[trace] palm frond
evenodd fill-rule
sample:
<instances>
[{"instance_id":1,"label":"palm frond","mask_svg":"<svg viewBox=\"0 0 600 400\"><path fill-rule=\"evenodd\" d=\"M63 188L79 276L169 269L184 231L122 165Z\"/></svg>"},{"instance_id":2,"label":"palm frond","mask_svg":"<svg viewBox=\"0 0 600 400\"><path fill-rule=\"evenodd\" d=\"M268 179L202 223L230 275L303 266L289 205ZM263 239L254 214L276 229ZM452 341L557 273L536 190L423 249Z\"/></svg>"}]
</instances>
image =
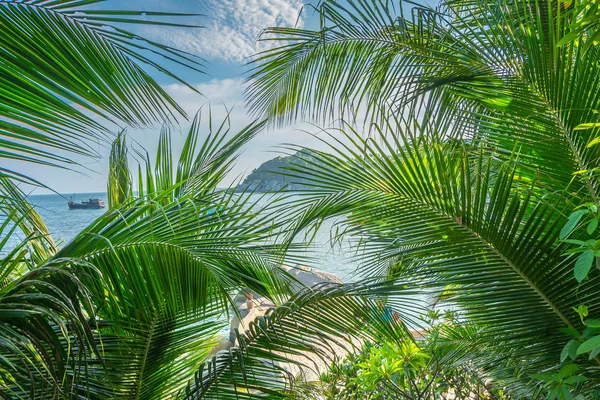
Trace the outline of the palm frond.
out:
<instances>
[{"instance_id":1,"label":"palm frond","mask_svg":"<svg viewBox=\"0 0 600 400\"><path fill-rule=\"evenodd\" d=\"M113 142L109 159L109 175L107 185L107 203L109 208L113 208L123 204L128 199L133 198L132 179L128 164L128 152L125 131L122 131Z\"/></svg>"},{"instance_id":2,"label":"palm frond","mask_svg":"<svg viewBox=\"0 0 600 400\"><path fill-rule=\"evenodd\" d=\"M20 1L2 0L0 4L0 68L2 72L0 80L0 141L2 145L1 158L72 168L76 164L70 159L74 155L96 155L91 142L104 141L111 135L105 126L108 121L138 126L160 123L186 114L151 76L152 71L165 74L174 79L179 79L165 68L165 63L173 63L201 73L202 63L197 57L146 39L122 28L122 24L141 23L153 23L169 26L179 26L173 19L187 17L164 13L104 10L88 8L101 1ZM27 179L16 172L2 169L3 173L15 179Z\"/></svg>"},{"instance_id":3,"label":"palm frond","mask_svg":"<svg viewBox=\"0 0 600 400\"><path fill-rule=\"evenodd\" d=\"M346 215L339 232L357 238L365 275L383 278L409 276L424 289L424 293L445 293L446 299L460 309L469 320L484 328L495 339L494 347L508 358L511 348L518 348L519 367L531 372L555 364L566 338L556 330L562 326L580 327L581 321L572 306L581 302L590 305L590 314L597 315L600 311L594 301L600 287L597 279L578 285L573 276L573 257L562 257L564 250L556 241L568 213L568 196L549 191L539 181L521 180L518 167L488 157L480 148L464 143L437 141L396 130L391 138L381 131L371 139L362 139L358 133L346 133L349 146L331 136L331 154L310 150L316 160L312 165L294 166L286 173L309 181L315 190L305 192L303 200L296 202L297 208L293 217L297 224L295 232L301 232L313 222L339 215Z\"/></svg>"},{"instance_id":4,"label":"palm frond","mask_svg":"<svg viewBox=\"0 0 600 400\"><path fill-rule=\"evenodd\" d=\"M6 222L11 221L14 225L27 240L28 245L33 247L31 254L38 263L44 261L53 255L57 251L57 247L52 238L42 218L26 199L24 194L15 183L6 177L0 174L0 214ZM6 238L19 232L15 231L7 235ZM0 245L0 250L4 247Z\"/></svg>"},{"instance_id":5,"label":"palm frond","mask_svg":"<svg viewBox=\"0 0 600 400\"><path fill-rule=\"evenodd\" d=\"M412 17L404 17L402 3L395 9L390 2L353 0L346 5L333 0L324 2L319 10L322 25L316 32L273 28L266 31L269 40L290 42L256 56L246 93L251 110L281 122L301 118L317 119L348 114L344 110L367 107L366 122L375 120L382 126L388 116L421 115L431 131L442 132L448 137L484 143L494 155L508 159L515 149L519 151L519 160L530 179L539 179L555 190L570 190L596 200L597 183L593 174L597 168L599 146L593 146L599 128L581 129L582 124L596 122L599 97L595 74L591 75L600 55L596 47L585 52L575 45L557 46L568 31L570 13L541 1L506 2L502 1L446 1L437 9L415 6Z\"/></svg>"},{"instance_id":6,"label":"palm frond","mask_svg":"<svg viewBox=\"0 0 600 400\"><path fill-rule=\"evenodd\" d=\"M230 109L222 121L214 121L211 108L206 112L201 108L197 113L187 133L183 148L177 161L173 155L171 135L172 128L168 125L163 126L153 168L151 166L151 160L149 155L140 150L135 150L141 160L137 173L138 185L137 197L125 186L131 185L131 178L127 162L128 156L124 138L115 141L110 162L110 169L115 172L109 177L108 186L110 192L123 193L121 204L127 199L161 196L161 201L168 202L179 198L202 197L217 191L219 185L235 163L244 146L263 129L265 121L254 121L233 135L230 122ZM203 121L203 114L207 114L207 121ZM170 192L171 196L165 196L165 192Z\"/></svg>"},{"instance_id":7,"label":"palm frond","mask_svg":"<svg viewBox=\"0 0 600 400\"><path fill-rule=\"evenodd\" d=\"M93 311L89 302L89 293L78 279L83 275L81 269L75 269L61 263L48 263L43 267L37 268L16 279L9 277L10 281L2 286L1 293L2 303L0 307L1 340L0 377L3 382L3 392L13 398L27 398L70 397L76 393L76 383L88 379L81 365L81 360L78 353L83 350L91 356L98 353L91 330L93 323ZM2 261L4 273L7 265L5 257ZM12 268L25 261L17 259L17 264L13 263ZM85 273L94 273L89 268Z\"/></svg>"},{"instance_id":8,"label":"palm frond","mask_svg":"<svg viewBox=\"0 0 600 400\"><path fill-rule=\"evenodd\" d=\"M87 360L78 365L87 369L86 380L72 378L74 390L89 398L164 398L174 395L191 379L199 364L203 362L218 338L220 331L229 321L231 294L244 288L268 297L278 304L287 294L291 278L279 268L283 261L284 247L275 243L275 235L284 227L262 202L230 190L218 190L217 186L236 158L242 146L260 130L262 124L252 124L231 136L227 119L214 130L211 119L206 139L202 140L200 112L192 125L179 161L172 156L168 129L163 132L156 159L156 168L152 172L146 155L147 180L141 179L139 194L132 193L127 146L123 134L116 138L111 156L111 172L108 187L114 189L110 210L57 252L51 261L92 266L102 276L81 276L80 281L89 290L96 317L95 344L100 350L98 356L82 350L76 354Z\"/></svg>"}]
</instances>

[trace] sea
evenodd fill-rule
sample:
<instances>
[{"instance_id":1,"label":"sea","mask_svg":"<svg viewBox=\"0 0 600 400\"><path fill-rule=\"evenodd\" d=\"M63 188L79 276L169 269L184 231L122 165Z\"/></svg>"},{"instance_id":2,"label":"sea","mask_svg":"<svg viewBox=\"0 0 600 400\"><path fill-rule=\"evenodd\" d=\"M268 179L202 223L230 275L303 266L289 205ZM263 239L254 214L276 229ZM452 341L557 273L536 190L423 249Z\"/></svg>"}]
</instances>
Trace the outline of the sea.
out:
<instances>
[{"instance_id":1,"label":"sea","mask_svg":"<svg viewBox=\"0 0 600 400\"><path fill-rule=\"evenodd\" d=\"M60 247L71 241L80 232L103 214L107 209L89 210L69 210L67 202L73 195L73 201L78 202L92 198L101 198L106 200L106 193L99 192L93 193L64 194L30 195L28 199L45 221L50 233ZM309 247L302 253L306 255L306 260L301 260L300 264L323 270L334 274L345 282L352 282L358 280L357 271L358 265L350 242L346 240L332 244L331 234L335 221L325 221L316 233ZM22 238L16 235L9 240L8 248L11 241L15 246ZM257 201L266 201L262 195L255 194ZM297 265L299 260L287 264Z\"/></svg>"}]
</instances>

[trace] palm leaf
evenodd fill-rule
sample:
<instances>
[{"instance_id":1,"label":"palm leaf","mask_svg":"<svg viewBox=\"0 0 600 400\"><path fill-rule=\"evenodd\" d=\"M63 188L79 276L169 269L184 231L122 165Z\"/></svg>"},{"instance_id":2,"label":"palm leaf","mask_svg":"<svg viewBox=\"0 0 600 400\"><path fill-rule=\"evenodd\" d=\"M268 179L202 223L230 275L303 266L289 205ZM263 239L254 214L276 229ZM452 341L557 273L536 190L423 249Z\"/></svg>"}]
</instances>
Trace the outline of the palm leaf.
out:
<instances>
[{"instance_id":1,"label":"palm leaf","mask_svg":"<svg viewBox=\"0 0 600 400\"><path fill-rule=\"evenodd\" d=\"M574 260L561 254L564 250L556 241L565 220L566 197L547 191L538 182L520 181L517 168L486 157L484 152L467 144L433 141L396 131L400 138L385 136L381 130L377 139L363 139L356 133L347 133L348 146L341 142L330 145L332 154L318 152L312 165L291 167L287 174L309 181L315 189L305 194L292 217L298 222L294 232L300 232L315 222L338 215L348 215L339 231L357 238L365 275L383 278L408 276L424 288L445 293L447 300L464 311L466 318L484 328L489 337L494 337L494 348L507 358L509 349L519 348L514 364L530 372L553 366L566 339L557 329L562 326L582 328L579 317L571 307L581 302L590 305L590 314L596 315L599 311L594 301L599 287L596 279L578 286L572 274Z\"/></svg>"},{"instance_id":2,"label":"palm leaf","mask_svg":"<svg viewBox=\"0 0 600 400\"><path fill-rule=\"evenodd\" d=\"M14 225L27 239L27 244L33 247L31 254L38 262L44 261L54 254L58 250L46 226L41 217L32 206L27 202L25 194L8 178L0 176L0 213L7 221L11 221ZM10 237L12 233L6 236L6 238Z\"/></svg>"},{"instance_id":3,"label":"palm leaf","mask_svg":"<svg viewBox=\"0 0 600 400\"><path fill-rule=\"evenodd\" d=\"M232 135L229 109L227 115L220 123L213 120L211 108L205 113L201 108L197 113L187 133L183 148L178 160L174 159L171 139L172 129L169 125L165 125L162 130L153 168L152 170L150 156L142 150L135 150L141 160L138 170L138 198L146 197L150 198L160 195L163 201L171 201L178 198L191 197L202 197L217 191L217 186L230 171L244 146L262 130L265 122L255 121ZM128 167L127 148L124 137L114 142L110 162L111 174L108 181L108 193L115 192L115 198L120 198L118 204L124 203L126 199L134 199L131 191L132 179ZM202 119L204 114L208 114L206 123ZM165 196L165 192L171 192L171 196ZM199 141L204 134L204 140Z\"/></svg>"},{"instance_id":4,"label":"palm leaf","mask_svg":"<svg viewBox=\"0 0 600 400\"><path fill-rule=\"evenodd\" d=\"M76 164L70 159L74 155L96 155L90 141L106 140L110 133L104 126L107 121L138 126L159 123L185 113L150 75L152 70L177 78L165 69L165 61L199 71L202 63L196 57L145 39L122 28L122 24L141 23L154 23L171 26L179 26L176 22L147 22L147 17L160 20L187 17L164 13L146 13L130 11L95 10L87 8L101 1L0 1L0 67L2 71L0 82L0 132L1 158L72 168ZM4 167L1 172L15 179L28 179Z\"/></svg>"},{"instance_id":5,"label":"palm leaf","mask_svg":"<svg viewBox=\"0 0 600 400\"><path fill-rule=\"evenodd\" d=\"M146 160L147 181L141 180L140 193L133 196L128 169L128 152L123 134L116 139L111 156L111 173L108 187L115 189L111 209L56 253L51 261L75 262L91 266L100 273L101 279L90 275L80 277L81 282L90 291L97 322L94 338L100 354L92 354L83 347L77 353L83 360L75 366L86 369L85 379L73 376L73 390L89 398L161 398L173 396L192 378L198 364L204 361L228 320L231 295L243 287L278 301L286 294L290 278L279 268L283 259L283 247L274 243L275 234L283 227L261 201L237 194L232 190L216 190L217 186L244 144L260 130L262 124L252 124L229 137L230 129L226 121L213 131L211 121L206 139L200 142L200 116L192 124L179 162L172 157L170 135L163 133L157 155L155 171L151 171Z\"/></svg>"},{"instance_id":6,"label":"palm leaf","mask_svg":"<svg viewBox=\"0 0 600 400\"><path fill-rule=\"evenodd\" d=\"M509 158L514 149L518 149L522 166L529 168L529 178L541 180L556 190L572 190L592 199L596 198L596 179L580 171L596 171L599 147L590 145L598 134L595 129L577 130L581 124L595 122L599 87L591 74L600 54L595 47L586 52L573 45L556 47L568 30L570 14L540 1L505 2L501 1L444 1L440 8L414 7L412 19L404 16L402 6L395 8L389 2L355 0L345 5L336 1L325 1L319 11L322 23L318 31L281 30L274 28L266 31L269 40L286 41L290 43L256 56L246 94L252 111L280 121L307 117L313 119L341 115L365 106L370 113L367 122L376 117L407 114L426 116L424 123L449 137L483 142L498 156ZM571 184L574 172L581 172ZM383 126L385 118L378 120Z\"/></svg>"},{"instance_id":7,"label":"palm leaf","mask_svg":"<svg viewBox=\"0 0 600 400\"><path fill-rule=\"evenodd\" d=\"M75 269L59 263L52 263L28 272L17 278L18 269L25 260L9 256L1 261L3 273L13 273L3 285L1 290L2 304L0 311L2 346L1 345L0 374L6 395L16 398L46 398L52 395L59 397L69 397L76 393L75 386L77 382L86 380L85 372L78 366L81 360L77 354L82 350L91 355L98 354L91 330L93 323L93 310L89 306L89 293L78 280L81 275L81 268ZM86 273L93 272L88 269Z\"/></svg>"}]
</instances>

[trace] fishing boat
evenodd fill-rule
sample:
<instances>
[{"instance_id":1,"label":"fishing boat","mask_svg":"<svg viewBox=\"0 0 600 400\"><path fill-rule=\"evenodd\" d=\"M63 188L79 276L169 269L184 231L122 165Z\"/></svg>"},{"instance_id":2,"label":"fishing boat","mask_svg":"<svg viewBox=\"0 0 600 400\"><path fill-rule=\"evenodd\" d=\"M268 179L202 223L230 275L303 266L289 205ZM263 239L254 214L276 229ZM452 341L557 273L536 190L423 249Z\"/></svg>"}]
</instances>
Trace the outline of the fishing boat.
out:
<instances>
[{"instance_id":1,"label":"fishing boat","mask_svg":"<svg viewBox=\"0 0 600 400\"><path fill-rule=\"evenodd\" d=\"M80 203L76 203L73 201L73 197L70 198L72 199L68 201L68 206L70 210L77 209L102 209L106 207L106 206L102 199L98 198L91 198L87 201L83 201Z\"/></svg>"}]
</instances>

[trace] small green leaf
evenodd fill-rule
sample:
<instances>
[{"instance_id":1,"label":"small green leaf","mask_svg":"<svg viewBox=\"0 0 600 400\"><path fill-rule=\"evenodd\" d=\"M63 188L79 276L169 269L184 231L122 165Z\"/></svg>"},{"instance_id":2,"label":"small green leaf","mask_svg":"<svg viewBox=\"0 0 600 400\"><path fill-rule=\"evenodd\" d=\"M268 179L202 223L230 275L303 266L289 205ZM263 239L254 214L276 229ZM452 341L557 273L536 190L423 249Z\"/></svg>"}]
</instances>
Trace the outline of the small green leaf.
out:
<instances>
[{"instance_id":1,"label":"small green leaf","mask_svg":"<svg viewBox=\"0 0 600 400\"><path fill-rule=\"evenodd\" d=\"M572 395L569 389L565 386L562 387L563 395L565 400L574 400Z\"/></svg>"},{"instance_id":2,"label":"small green leaf","mask_svg":"<svg viewBox=\"0 0 600 400\"><path fill-rule=\"evenodd\" d=\"M551 375L547 374L533 374L530 376L534 379L541 381L547 382L551 380Z\"/></svg>"},{"instance_id":3,"label":"small green leaf","mask_svg":"<svg viewBox=\"0 0 600 400\"><path fill-rule=\"evenodd\" d=\"M572 341L571 341L567 343L563 349L562 349L560 357L560 361L561 363L565 361L569 355L569 346Z\"/></svg>"},{"instance_id":4,"label":"small green leaf","mask_svg":"<svg viewBox=\"0 0 600 400\"><path fill-rule=\"evenodd\" d=\"M587 250L581 254L577 259L574 270L574 275L578 282L580 282L584 280L588 274L593 264L595 257L593 250Z\"/></svg>"},{"instance_id":5,"label":"small green leaf","mask_svg":"<svg viewBox=\"0 0 600 400\"><path fill-rule=\"evenodd\" d=\"M599 353L600 355L600 347L597 347L590 353L589 360L591 360L597 356Z\"/></svg>"},{"instance_id":6,"label":"small green leaf","mask_svg":"<svg viewBox=\"0 0 600 400\"><path fill-rule=\"evenodd\" d=\"M594 328L588 327L589 328L585 328L581 335L584 340L586 340L594 336L598 333L600 332L600 331L598 328Z\"/></svg>"},{"instance_id":7,"label":"small green leaf","mask_svg":"<svg viewBox=\"0 0 600 400\"><path fill-rule=\"evenodd\" d=\"M592 338L586 341L579 346L577 350L577 355L583 354L593 350L598 347L600 346L600 335Z\"/></svg>"},{"instance_id":8,"label":"small green leaf","mask_svg":"<svg viewBox=\"0 0 600 400\"><path fill-rule=\"evenodd\" d=\"M584 318L588 316L588 314L589 310L587 306L583 304L580 304L577 308L573 307L572 309L579 315L582 322L583 324L584 322ZM590 329L591 328L586 328L586 330Z\"/></svg>"},{"instance_id":9,"label":"small green leaf","mask_svg":"<svg viewBox=\"0 0 600 400\"><path fill-rule=\"evenodd\" d=\"M583 246L584 244L585 246L586 242L581 240L569 239L565 239L564 242L566 243Z\"/></svg>"},{"instance_id":10,"label":"small green leaf","mask_svg":"<svg viewBox=\"0 0 600 400\"><path fill-rule=\"evenodd\" d=\"M572 376L565 378L563 382L567 384L572 384L587 381L588 379L588 378L584 376L576 375L577 376Z\"/></svg>"},{"instance_id":11,"label":"small green leaf","mask_svg":"<svg viewBox=\"0 0 600 400\"><path fill-rule=\"evenodd\" d=\"M593 218L589 223L587 227L587 231L590 235L594 233L598 226L598 220L597 218Z\"/></svg>"},{"instance_id":12,"label":"small green leaf","mask_svg":"<svg viewBox=\"0 0 600 400\"><path fill-rule=\"evenodd\" d=\"M573 129L576 130L582 130L595 128L600 127L600 123L583 123L578 125Z\"/></svg>"},{"instance_id":13,"label":"small green leaf","mask_svg":"<svg viewBox=\"0 0 600 400\"><path fill-rule=\"evenodd\" d=\"M566 344L561 353L560 359L561 363L564 362L569 356L574 361L577 356L576 351L579 346L580 342L577 340L572 339Z\"/></svg>"},{"instance_id":14,"label":"small green leaf","mask_svg":"<svg viewBox=\"0 0 600 400\"><path fill-rule=\"evenodd\" d=\"M578 338L580 337L580 333L574 328L570 327L568 328L564 327L566 328L561 328L558 330L564 333L573 337Z\"/></svg>"}]
</instances>

